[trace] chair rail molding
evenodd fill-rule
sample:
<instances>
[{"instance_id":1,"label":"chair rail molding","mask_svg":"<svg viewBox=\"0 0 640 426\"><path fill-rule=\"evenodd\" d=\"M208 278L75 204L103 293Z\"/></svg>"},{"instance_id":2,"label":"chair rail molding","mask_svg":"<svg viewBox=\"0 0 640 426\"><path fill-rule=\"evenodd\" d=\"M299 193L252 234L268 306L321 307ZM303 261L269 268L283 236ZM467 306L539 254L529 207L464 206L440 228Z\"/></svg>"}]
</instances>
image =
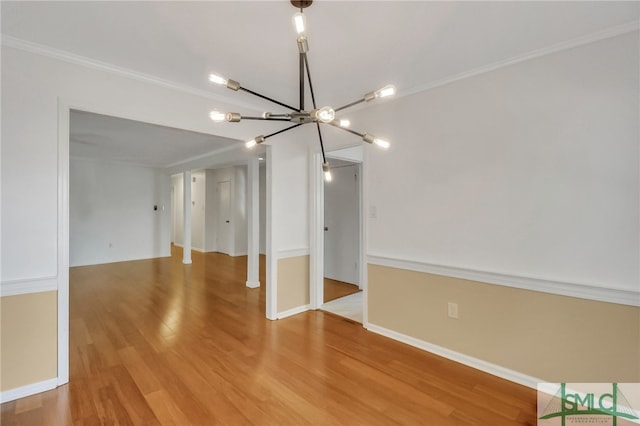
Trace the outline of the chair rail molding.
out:
<instances>
[{"instance_id":1,"label":"chair rail molding","mask_svg":"<svg viewBox=\"0 0 640 426\"><path fill-rule=\"evenodd\" d=\"M367 260L369 264L456 278L509 287L558 295L611 303L640 307L640 291L633 291L625 289L602 287L543 279L456 267L373 255L368 255Z\"/></svg>"},{"instance_id":2,"label":"chair rail molding","mask_svg":"<svg viewBox=\"0 0 640 426\"><path fill-rule=\"evenodd\" d=\"M58 291L58 276L45 276L43 277L38 277L13 280L5 280L0 283L0 296L2 297L29 294L52 291Z\"/></svg>"}]
</instances>

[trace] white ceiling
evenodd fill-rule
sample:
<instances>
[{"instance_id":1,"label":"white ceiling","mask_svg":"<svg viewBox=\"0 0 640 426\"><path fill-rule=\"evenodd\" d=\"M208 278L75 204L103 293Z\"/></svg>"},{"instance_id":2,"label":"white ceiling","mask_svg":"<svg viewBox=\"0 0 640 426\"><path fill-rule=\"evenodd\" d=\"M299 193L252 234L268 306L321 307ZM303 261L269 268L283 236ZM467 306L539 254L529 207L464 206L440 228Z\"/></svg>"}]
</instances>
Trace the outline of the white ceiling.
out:
<instances>
[{"instance_id":1,"label":"white ceiling","mask_svg":"<svg viewBox=\"0 0 640 426\"><path fill-rule=\"evenodd\" d=\"M410 93L448 78L639 20L639 2L522 2L330 1L317 0L305 11L309 28L309 60L318 104L342 105L390 82L395 83L401 93ZM31 2L2 1L2 34L11 36L153 76L198 90L206 91L245 103L254 101L248 94L232 92L208 82L207 74L216 72L239 81L244 86L291 104L297 104L298 54L291 18L295 10L288 1L128 2L113 1ZM176 162L174 145L165 153L157 153L153 161L166 164ZM83 129L85 143L91 143L92 129ZM194 142L194 153L201 142L198 136Z\"/></svg>"},{"instance_id":2,"label":"white ceiling","mask_svg":"<svg viewBox=\"0 0 640 426\"><path fill-rule=\"evenodd\" d=\"M234 140L178 129L86 112L72 110L70 116L70 155L74 157L94 159L160 168L173 167L215 151L224 150L239 143Z\"/></svg>"}]
</instances>

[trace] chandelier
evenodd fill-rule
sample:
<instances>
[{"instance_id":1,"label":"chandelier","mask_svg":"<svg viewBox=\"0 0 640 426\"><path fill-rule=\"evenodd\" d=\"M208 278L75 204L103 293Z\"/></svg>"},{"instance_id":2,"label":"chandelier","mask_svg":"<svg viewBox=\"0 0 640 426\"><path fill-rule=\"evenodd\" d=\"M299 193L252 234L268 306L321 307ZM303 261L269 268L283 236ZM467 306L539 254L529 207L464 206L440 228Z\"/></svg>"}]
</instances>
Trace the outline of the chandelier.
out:
<instances>
[{"instance_id":1,"label":"chandelier","mask_svg":"<svg viewBox=\"0 0 640 426\"><path fill-rule=\"evenodd\" d=\"M368 93L359 99L336 108L329 106L317 107L316 103L307 54L309 50L306 32L306 21L303 10L312 4L312 0L306 0L300 1L290 0L291 4L300 11L293 16L293 21L297 35L297 42L299 53L299 107L292 106L244 87L239 82L213 74L209 74L209 80L214 83L224 85L235 92L240 90L273 103L290 111L289 112L279 113L265 112L260 116L245 116L235 112L226 113L215 110L210 113L210 118L215 122L238 122L245 120L278 121L293 123L288 127L266 135L259 135L245 143L246 147L250 148L262 143L267 139L287 131L306 124L315 124L322 154L322 164L325 180L331 181L331 175L329 165L326 159L322 134L321 125L329 125L343 130L360 137L365 143L374 144L385 149L390 146L389 142L378 138L368 133L362 133L349 129L350 120L338 118L337 113L341 112L358 104L394 95L396 90L393 85L388 85L376 91ZM305 76L308 83L313 109L307 110L305 106Z\"/></svg>"}]
</instances>

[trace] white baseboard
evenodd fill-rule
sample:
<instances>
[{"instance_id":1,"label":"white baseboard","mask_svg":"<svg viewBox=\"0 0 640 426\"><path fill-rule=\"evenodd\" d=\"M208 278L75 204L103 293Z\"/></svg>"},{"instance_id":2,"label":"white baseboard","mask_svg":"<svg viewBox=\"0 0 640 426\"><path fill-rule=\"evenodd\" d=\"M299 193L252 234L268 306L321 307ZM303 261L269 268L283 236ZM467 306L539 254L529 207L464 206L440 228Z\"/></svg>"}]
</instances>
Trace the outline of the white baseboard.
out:
<instances>
[{"instance_id":1,"label":"white baseboard","mask_svg":"<svg viewBox=\"0 0 640 426\"><path fill-rule=\"evenodd\" d=\"M427 342L371 323L367 323L366 328L370 331L440 356L493 375L528 387L533 389L537 389L537 385L546 381L541 379L526 375L522 373L473 357Z\"/></svg>"},{"instance_id":2,"label":"white baseboard","mask_svg":"<svg viewBox=\"0 0 640 426\"><path fill-rule=\"evenodd\" d=\"M304 312L305 312L311 309L311 305L309 304L307 305L301 306L287 310L287 311L280 312L276 314L276 319L281 319L298 314Z\"/></svg>"},{"instance_id":3,"label":"white baseboard","mask_svg":"<svg viewBox=\"0 0 640 426\"><path fill-rule=\"evenodd\" d=\"M251 288L259 288L260 286L260 282L258 281L246 281L246 287Z\"/></svg>"},{"instance_id":4,"label":"white baseboard","mask_svg":"<svg viewBox=\"0 0 640 426\"><path fill-rule=\"evenodd\" d=\"M51 379L9 390L0 393L0 403L4 403L29 396L46 391L56 388L58 385L58 379L56 378Z\"/></svg>"}]
</instances>

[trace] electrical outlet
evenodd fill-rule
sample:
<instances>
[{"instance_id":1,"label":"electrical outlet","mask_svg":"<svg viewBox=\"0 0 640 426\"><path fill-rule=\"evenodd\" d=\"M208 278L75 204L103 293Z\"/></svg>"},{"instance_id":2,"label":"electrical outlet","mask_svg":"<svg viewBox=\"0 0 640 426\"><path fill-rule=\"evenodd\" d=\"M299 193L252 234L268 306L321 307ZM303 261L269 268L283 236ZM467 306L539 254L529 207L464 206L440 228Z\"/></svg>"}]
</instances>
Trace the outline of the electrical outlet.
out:
<instances>
[{"instance_id":1,"label":"electrical outlet","mask_svg":"<svg viewBox=\"0 0 640 426\"><path fill-rule=\"evenodd\" d=\"M448 317L455 319L458 319L458 303L448 302Z\"/></svg>"}]
</instances>

